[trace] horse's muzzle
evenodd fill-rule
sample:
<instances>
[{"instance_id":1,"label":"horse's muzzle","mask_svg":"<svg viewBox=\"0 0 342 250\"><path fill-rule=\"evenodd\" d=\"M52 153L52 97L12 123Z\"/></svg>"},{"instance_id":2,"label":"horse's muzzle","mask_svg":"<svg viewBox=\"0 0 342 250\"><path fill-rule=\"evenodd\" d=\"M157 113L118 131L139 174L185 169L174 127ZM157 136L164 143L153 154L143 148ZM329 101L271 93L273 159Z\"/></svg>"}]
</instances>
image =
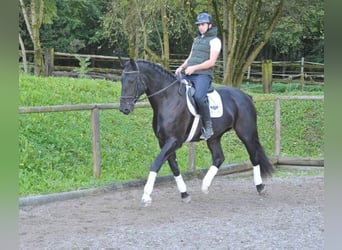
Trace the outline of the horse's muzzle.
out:
<instances>
[{"instance_id":1,"label":"horse's muzzle","mask_svg":"<svg viewBox=\"0 0 342 250\"><path fill-rule=\"evenodd\" d=\"M119 108L120 112L121 112L126 115L127 115L133 111L134 107L134 103L124 102L120 102L120 106Z\"/></svg>"},{"instance_id":2,"label":"horse's muzzle","mask_svg":"<svg viewBox=\"0 0 342 250\"><path fill-rule=\"evenodd\" d=\"M124 113L123 114L127 115L132 111L127 108L122 108L124 109L120 108L120 112Z\"/></svg>"}]
</instances>

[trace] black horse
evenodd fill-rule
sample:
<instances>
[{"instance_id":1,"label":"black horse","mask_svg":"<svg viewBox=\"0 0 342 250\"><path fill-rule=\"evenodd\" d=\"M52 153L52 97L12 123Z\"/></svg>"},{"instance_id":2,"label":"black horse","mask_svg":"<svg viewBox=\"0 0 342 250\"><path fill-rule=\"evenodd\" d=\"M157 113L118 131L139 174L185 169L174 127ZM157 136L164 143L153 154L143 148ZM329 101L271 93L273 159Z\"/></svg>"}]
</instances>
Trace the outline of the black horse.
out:
<instances>
[{"instance_id":1,"label":"black horse","mask_svg":"<svg viewBox=\"0 0 342 250\"><path fill-rule=\"evenodd\" d=\"M190 202L190 197L186 190L186 186L181 176L176 158L176 150L180 148L184 142L188 140L190 133L194 133L190 141L199 141L201 132L201 121L199 121L199 126L194 130L192 128L195 117L188 109L185 91L186 87L183 81L159 65L145 60L139 60L135 61L131 59L123 63L123 70L121 78L122 87L120 101L120 111L127 115L133 111L135 104L141 95L145 93L150 103L153 110L153 128L155 135L158 139L161 150L151 166L149 175L145 185L142 200L143 205L148 205L152 203L151 195L157 174L163 163L167 160L172 171L183 201ZM221 87L216 89L222 99L223 109L222 117L216 118L212 118L214 135L206 141L212 156L212 164L205 176L202 182L202 191L207 193L210 185L219 168L224 161L224 156L221 145L221 137L226 132L233 129L246 148L253 166L254 182L259 193L263 192L265 186L262 182L261 176L266 177L271 175L273 168L266 155L259 141L257 126L257 121L256 110L251 97L237 88Z\"/></svg>"}]
</instances>

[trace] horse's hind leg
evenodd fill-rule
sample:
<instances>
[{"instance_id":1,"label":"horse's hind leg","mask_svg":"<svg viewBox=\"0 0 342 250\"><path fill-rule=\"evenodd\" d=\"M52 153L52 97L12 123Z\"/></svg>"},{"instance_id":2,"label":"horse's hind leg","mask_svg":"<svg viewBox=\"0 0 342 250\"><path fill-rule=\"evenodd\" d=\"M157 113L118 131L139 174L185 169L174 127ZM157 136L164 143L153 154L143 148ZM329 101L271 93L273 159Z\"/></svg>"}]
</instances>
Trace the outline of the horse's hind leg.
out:
<instances>
[{"instance_id":1,"label":"horse's hind leg","mask_svg":"<svg viewBox=\"0 0 342 250\"><path fill-rule=\"evenodd\" d=\"M181 194L182 201L186 202L190 202L191 198L189 194L187 192L187 188L185 183L180 173L179 168L176 157L176 153L173 153L169 156L168 161L169 165L173 173L177 186L178 189Z\"/></svg>"},{"instance_id":2,"label":"horse's hind leg","mask_svg":"<svg viewBox=\"0 0 342 250\"><path fill-rule=\"evenodd\" d=\"M210 192L208 190L214 178L217 173L219 168L224 161L224 156L221 145L221 138L217 139L207 140L207 144L212 156L212 160L213 164L212 165L207 172L204 178L203 177L202 185L201 190L202 188L202 192L206 193Z\"/></svg>"},{"instance_id":3,"label":"horse's hind leg","mask_svg":"<svg viewBox=\"0 0 342 250\"><path fill-rule=\"evenodd\" d=\"M265 185L264 185L261 177L271 176L271 173L273 170L272 166L269 161L259 140L256 124L255 122L249 121L248 123L246 122L238 124L235 129L237 135L244 144L248 152L251 161L253 165L253 175L254 183L258 192L258 193L262 193L264 190Z\"/></svg>"}]
</instances>

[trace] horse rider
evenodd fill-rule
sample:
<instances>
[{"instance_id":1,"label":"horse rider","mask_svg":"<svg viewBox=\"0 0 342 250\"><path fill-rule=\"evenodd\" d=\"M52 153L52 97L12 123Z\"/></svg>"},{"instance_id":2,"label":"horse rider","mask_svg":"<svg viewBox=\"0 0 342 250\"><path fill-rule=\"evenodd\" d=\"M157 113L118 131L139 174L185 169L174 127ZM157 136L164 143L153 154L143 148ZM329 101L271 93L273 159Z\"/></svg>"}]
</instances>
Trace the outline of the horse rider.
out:
<instances>
[{"instance_id":1,"label":"horse rider","mask_svg":"<svg viewBox=\"0 0 342 250\"><path fill-rule=\"evenodd\" d=\"M200 114L203 126L203 131L200 138L206 140L210 138L213 134L212 123L210 116L209 104L208 102L207 93L211 85L213 77L213 68L219 56L221 48L221 42L217 35L217 27L213 27L211 14L205 13L200 13L197 17L195 24L197 25L196 36L193 42L190 53L188 57L181 66L176 69L175 74L178 75L184 71L186 80L193 82L195 90L194 98L198 109L198 113Z\"/></svg>"}]
</instances>

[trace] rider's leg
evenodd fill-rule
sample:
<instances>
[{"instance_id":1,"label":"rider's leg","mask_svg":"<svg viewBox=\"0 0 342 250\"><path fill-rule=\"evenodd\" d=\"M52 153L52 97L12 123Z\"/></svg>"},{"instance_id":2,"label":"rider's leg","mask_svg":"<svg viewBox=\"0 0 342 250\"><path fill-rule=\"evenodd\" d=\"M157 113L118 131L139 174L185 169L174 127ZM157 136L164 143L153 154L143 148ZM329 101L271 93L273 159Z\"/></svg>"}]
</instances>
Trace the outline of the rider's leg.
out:
<instances>
[{"instance_id":1,"label":"rider's leg","mask_svg":"<svg viewBox=\"0 0 342 250\"><path fill-rule=\"evenodd\" d=\"M211 86L212 78L210 75L204 75L195 74L191 75L186 75L185 78L193 83L195 89L194 98L198 109L198 113L201 115L201 119L203 128L203 132L200 138L203 139L207 140L213 134L212 123L210 116L209 103L208 104L207 93L208 91Z\"/></svg>"},{"instance_id":2,"label":"rider's leg","mask_svg":"<svg viewBox=\"0 0 342 250\"><path fill-rule=\"evenodd\" d=\"M201 116L202 121L204 128L200 138L206 140L210 138L213 134L212 123L210 116L209 104L208 103L207 96L204 96L205 100L203 101L201 105L197 105L199 106L199 113Z\"/></svg>"},{"instance_id":3,"label":"rider's leg","mask_svg":"<svg viewBox=\"0 0 342 250\"><path fill-rule=\"evenodd\" d=\"M191 78L194 83L195 91L194 98L196 102L198 109L198 111L201 116L202 123L204 128L204 130L200 138L206 140L211 137L212 134L213 136L212 122L210 117L209 102L208 104L207 92L211 85L212 78L208 75L197 75Z\"/></svg>"}]
</instances>

